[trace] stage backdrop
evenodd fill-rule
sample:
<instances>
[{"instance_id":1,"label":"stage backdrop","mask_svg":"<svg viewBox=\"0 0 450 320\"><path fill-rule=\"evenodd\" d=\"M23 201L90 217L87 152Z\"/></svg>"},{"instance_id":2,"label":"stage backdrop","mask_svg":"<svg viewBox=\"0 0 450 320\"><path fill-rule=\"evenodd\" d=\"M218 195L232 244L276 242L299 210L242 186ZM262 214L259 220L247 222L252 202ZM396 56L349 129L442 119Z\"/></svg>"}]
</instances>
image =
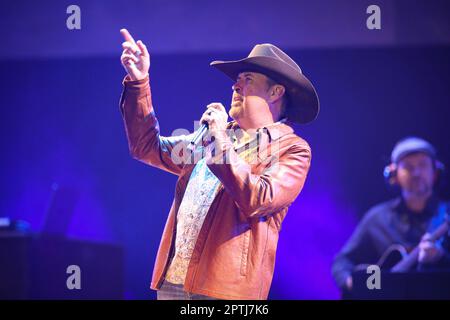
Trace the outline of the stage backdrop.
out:
<instances>
[{"instance_id":1,"label":"stage backdrop","mask_svg":"<svg viewBox=\"0 0 450 320\"><path fill-rule=\"evenodd\" d=\"M83 58L26 59L5 59L0 62L1 106L0 215L28 221L33 231L40 232L53 182L79 190L80 196L67 236L103 242L113 242L125 248L125 298L154 299L155 293L148 289L157 248L173 195L176 177L133 160L130 156L118 105L124 74L118 54ZM391 197L382 180L382 170L396 141L407 135L419 135L435 143L444 162L450 163L450 151L448 147L449 95L448 86L450 82L449 47L406 47L402 48L367 48L288 50L317 87L321 103L321 112L316 122L298 127L296 131L310 143L312 150L312 166L303 191L290 209L281 232L274 278L270 299L332 299L340 297L330 274L332 259L348 237L364 211L377 202ZM210 60L242 58L248 54L248 50L236 52L206 52L199 54L153 54L150 73L154 104L163 134L169 135L177 128L193 129L193 121L198 120L208 103L219 101L229 106L232 82L209 66Z\"/></svg>"}]
</instances>

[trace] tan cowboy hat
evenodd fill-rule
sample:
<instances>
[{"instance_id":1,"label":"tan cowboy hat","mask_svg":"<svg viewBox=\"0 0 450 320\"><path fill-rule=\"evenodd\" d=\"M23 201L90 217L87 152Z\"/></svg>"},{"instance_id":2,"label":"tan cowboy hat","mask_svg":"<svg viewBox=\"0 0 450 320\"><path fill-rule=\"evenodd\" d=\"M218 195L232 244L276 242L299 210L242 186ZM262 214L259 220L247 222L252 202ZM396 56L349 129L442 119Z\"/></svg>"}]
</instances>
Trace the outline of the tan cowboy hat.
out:
<instances>
[{"instance_id":1,"label":"tan cowboy hat","mask_svg":"<svg viewBox=\"0 0 450 320\"><path fill-rule=\"evenodd\" d=\"M308 123L314 120L317 116L319 112L319 101L317 93L311 82L304 76L299 66L285 53L277 47L271 44L258 44L253 48L248 57L240 60L232 61L214 61L209 64L221 71L235 81L239 73L247 71L259 72L267 76L286 87L288 102L286 111L288 120L302 124Z\"/></svg>"}]
</instances>

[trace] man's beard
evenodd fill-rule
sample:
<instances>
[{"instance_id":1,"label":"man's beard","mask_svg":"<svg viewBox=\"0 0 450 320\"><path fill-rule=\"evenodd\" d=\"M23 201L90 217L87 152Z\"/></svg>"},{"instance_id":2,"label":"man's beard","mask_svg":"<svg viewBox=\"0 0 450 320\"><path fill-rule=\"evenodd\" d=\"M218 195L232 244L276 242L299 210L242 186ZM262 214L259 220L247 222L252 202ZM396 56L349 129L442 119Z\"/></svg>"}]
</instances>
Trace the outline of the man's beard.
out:
<instances>
[{"instance_id":1,"label":"man's beard","mask_svg":"<svg viewBox=\"0 0 450 320\"><path fill-rule=\"evenodd\" d=\"M236 106L232 105L228 113L231 118L235 120L238 118L242 117L243 114L242 103L238 103L240 104L236 104Z\"/></svg>"},{"instance_id":2,"label":"man's beard","mask_svg":"<svg viewBox=\"0 0 450 320\"><path fill-rule=\"evenodd\" d=\"M431 193L432 189L432 187L425 179L421 178L413 178L408 189L408 193L409 193L416 196L425 196Z\"/></svg>"}]
</instances>

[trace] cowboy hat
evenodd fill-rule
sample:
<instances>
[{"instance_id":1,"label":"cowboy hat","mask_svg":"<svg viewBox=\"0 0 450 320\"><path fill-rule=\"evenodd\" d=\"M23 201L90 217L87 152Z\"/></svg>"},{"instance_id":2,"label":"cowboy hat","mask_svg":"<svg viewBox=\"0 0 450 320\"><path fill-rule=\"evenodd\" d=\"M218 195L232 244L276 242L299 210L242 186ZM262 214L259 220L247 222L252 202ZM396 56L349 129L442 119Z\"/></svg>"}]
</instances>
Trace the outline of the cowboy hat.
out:
<instances>
[{"instance_id":1,"label":"cowboy hat","mask_svg":"<svg viewBox=\"0 0 450 320\"><path fill-rule=\"evenodd\" d=\"M317 116L319 112L319 101L317 93L313 85L303 74L299 66L285 53L277 47L271 44L258 44L253 48L248 57L240 60L230 61L214 61L209 64L221 71L235 81L240 72L251 71L261 73L267 76L277 82L285 86L288 99L286 111L288 120L302 124L308 123L314 120Z\"/></svg>"}]
</instances>

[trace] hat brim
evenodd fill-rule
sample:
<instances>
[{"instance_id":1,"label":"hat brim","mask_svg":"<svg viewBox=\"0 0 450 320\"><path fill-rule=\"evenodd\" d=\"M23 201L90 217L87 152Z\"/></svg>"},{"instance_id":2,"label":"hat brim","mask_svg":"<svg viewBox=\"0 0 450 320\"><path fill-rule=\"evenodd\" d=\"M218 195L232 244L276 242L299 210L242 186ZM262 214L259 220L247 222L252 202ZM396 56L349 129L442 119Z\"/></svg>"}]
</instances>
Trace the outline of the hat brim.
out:
<instances>
[{"instance_id":1,"label":"hat brim","mask_svg":"<svg viewBox=\"0 0 450 320\"><path fill-rule=\"evenodd\" d=\"M209 64L224 73L234 81L241 72L250 71L261 73L280 83L286 87L288 101L287 110L287 116L289 120L297 123L304 124L311 122L317 117L320 107L317 93L311 82L301 73L287 64L277 59L269 57L259 56L257 57L251 57L233 61L214 61Z\"/></svg>"}]
</instances>

